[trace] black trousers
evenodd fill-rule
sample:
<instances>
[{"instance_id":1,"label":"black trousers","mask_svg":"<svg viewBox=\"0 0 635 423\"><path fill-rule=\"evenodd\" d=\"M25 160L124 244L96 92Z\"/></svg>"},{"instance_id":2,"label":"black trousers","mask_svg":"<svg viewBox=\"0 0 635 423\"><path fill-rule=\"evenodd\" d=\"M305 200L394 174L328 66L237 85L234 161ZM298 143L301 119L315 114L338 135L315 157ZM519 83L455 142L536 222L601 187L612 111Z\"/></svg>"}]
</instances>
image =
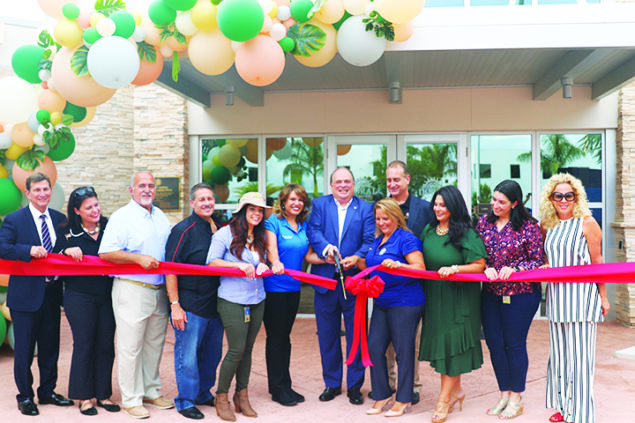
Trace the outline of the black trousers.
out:
<instances>
[{"instance_id":1,"label":"black trousers","mask_svg":"<svg viewBox=\"0 0 635 423\"><path fill-rule=\"evenodd\" d=\"M115 324L111 296L105 295L88 294L66 289L64 296L64 309L73 334L73 349L70 374L68 396L73 399L84 400L94 398L101 400L109 399L112 394L112 371L115 354L114 342Z\"/></svg>"},{"instance_id":2,"label":"black trousers","mask_svg":"<svg viewBox=\"0 0 635 423\"><path fill-rule=\"evenodd\" d=\"M300 291L294 292L267 292L265 302L265 308L263 321L266 331L266 360L269 394L274 395L279 395L290 390L292 385L289 369L290 365L291 347L290 335L298 310L300 298Z\"/></svg>"},{"instance_id":3,"label":"black trousers","mask_svg":"<svg viewBox=\"0 0 635 423\"><path fill-rule=\"evenodd\" d=\"M60 309L58 281L46 288L42 304L39 310L30 312L11 310L14 334L14 379L19 392L16 397L19 402L34 398L33 379L31 368L34 356L34 350L37 342L38 354L37 359L40 376L40 384L37 390L38 398L49 397L54 391L56 385L58 373L57 364L59 355L60 335Z\"/></svg>"}]
</instances>

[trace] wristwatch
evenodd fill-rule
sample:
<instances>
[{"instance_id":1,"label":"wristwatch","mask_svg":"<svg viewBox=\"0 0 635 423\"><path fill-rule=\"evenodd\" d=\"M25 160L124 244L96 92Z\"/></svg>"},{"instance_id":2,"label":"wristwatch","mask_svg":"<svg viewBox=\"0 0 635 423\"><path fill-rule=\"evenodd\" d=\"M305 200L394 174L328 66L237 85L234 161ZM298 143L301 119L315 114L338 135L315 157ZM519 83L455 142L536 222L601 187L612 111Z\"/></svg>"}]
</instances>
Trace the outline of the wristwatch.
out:
<instances>
[{"instance_id":1,"label":"wristwatch","mask_svg":"<svg viewBox=\"0 0 635 423\"><path fill-rule=\"evenodd\" d=\"M452 265L451 268L455 273L459 273L458 265Z\"/></svg>"}]
</instances>

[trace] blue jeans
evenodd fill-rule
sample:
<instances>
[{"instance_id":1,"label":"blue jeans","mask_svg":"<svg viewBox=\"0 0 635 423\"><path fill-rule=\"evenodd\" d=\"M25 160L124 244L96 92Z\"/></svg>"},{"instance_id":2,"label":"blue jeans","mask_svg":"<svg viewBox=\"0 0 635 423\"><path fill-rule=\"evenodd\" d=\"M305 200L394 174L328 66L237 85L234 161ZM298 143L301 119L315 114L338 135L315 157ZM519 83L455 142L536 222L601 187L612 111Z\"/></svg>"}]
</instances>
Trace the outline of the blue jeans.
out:
<instances>
[{"instance_id":1,"label":"blue jeans","mask_svg":"<svg viewBox=\"0 0 635 423\"><path fill-rule=\"evenodd\" d=\"M490 356L500 391L512 391L518 393L524 392L528 365L528 357L526 343L528 333L530 326L541 300L541 290L536 290L532 293L519 294L511 296L509 304L504 304L501 297L483 290L481 295L482 305L481 315L485 339L490 351Z\"/></svg>"},{"instance_id":2,"label":"blue jeans","mask_svg":"<svg viewBox=\"0 0 635 423\"><path fill-rule=\"evenodd\" d=\"M216 370L222 355L223 325L219 316L211 318L205 318L186 311L187 321L184 331L174 329L175 337L174 355L176 379L178 394L174 402L178 411L206 402L213 397L210 391L216 380Z\"/></svg>"}]
</instances>

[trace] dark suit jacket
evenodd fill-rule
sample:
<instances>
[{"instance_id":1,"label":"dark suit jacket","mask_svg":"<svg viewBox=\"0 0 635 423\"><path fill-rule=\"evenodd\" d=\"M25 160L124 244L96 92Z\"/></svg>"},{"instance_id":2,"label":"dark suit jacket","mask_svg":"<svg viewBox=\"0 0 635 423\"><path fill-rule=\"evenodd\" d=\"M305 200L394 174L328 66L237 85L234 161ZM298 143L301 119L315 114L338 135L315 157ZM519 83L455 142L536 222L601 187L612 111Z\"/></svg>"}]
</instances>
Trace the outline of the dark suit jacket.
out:
<instances>
[{"instance_id":1,"label":"dark suit jacket","mask_svg":"<svg viewBox=\"0 0 635 423\"><path fill-rule=\"evenodd\" d=\"M425 227L429 223L435 218L429 202L410 194L410 203L409 214L407 222L407 227L412 231L414 235L420 238Z\"/></svg>"},{"instance_id":2,"label":"dark suit jacket","mask_svg":"<svg viewBox=\"0 0 635 423\"><path fill-rule=\"evenodd\" d=\"M0 228L0 258L10 260L17 260L27 262L31 261L30 250L33 245L42 245L35 222L28 206L7 215ZM18 311L29 312L37 311L42 305L45 289L45 276L25 276L11 275L7 295L7 306L11 309ZM48 209L55 229L66 221L65 215L53 209ZM62 297L62 284L56 281L54 289L61 305Z\"/></svg>"},{"instance_id":3,"label":"dark suit jacket","mask_svg":"<svg viewBox=\"0 0 635 423\"><path fill-rule=\"evenodd\" d=\"M321 255L325 247L330 244L338 246L342 258L354 255L364 258L375 238L375 222L371 205L359 198L354 196L347 210L342 233L342 243L338 242L339 229L338 222L338 212L333 195L325 195L315 199L312 204L312 211L308 221L308 229L307 234L311 245L318 255ZM312 273L323 277L332 278L335 271L335 266L331 264L312 265ZM320 293L325 293L328 289L314 286L315 290ZM356 272L351 269L345 273L352 275Z\"/></svg>"}]
</instances>

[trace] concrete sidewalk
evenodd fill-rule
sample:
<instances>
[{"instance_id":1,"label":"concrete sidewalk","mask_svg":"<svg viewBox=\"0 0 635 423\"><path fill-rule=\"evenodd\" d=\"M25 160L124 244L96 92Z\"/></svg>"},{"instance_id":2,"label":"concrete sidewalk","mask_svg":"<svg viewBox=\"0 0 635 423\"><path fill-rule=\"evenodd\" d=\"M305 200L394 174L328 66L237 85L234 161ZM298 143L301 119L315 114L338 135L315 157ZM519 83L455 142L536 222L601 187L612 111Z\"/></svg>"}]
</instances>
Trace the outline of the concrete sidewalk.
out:
<instances>
[{"instance_id":1,"label":"concrete sidewalk","mask_svg":"<svg viewBox=\"0 0 635 423\"><path fill-rule=\"evenodd\" d=\"M291 422L295 423L321 421L336 422L384 422L384 416L367 416L365 412L373 403L368 398L362 406L350 405L345 394L328 403L321 403L317 399L324 387L322 378L315 323L312 318L298 318L292 336L292 376L295 390L306 396L306 402L293 407L284 407L272 401L268 395L264 354L265 330L261 329L255 349L250 385L250 398L259 415L257 421L237 414L237 422ZM635 360L614 358L615 352L635 345L635 330L626 328L614 322L599 324L597 343L595 382L596 423L635 422ZM39 417L22 417L17 408L15 398L16 392L12 372L13 352L5 344L0 350L0 408L2 412L0 422L33 421L69 423L82 421L107 422L134 421L123 413L111 414L100 408L98 416L90 417L80 415L77 406L65 408L48 405L41 406ZM528 340L530 361L527 388L524 398L526 413L513 421L520 422L546 422L552 411L544 408L545 384L548 349L547 321L539 320L533 323ZM498 396L496 383L487 348L483 342L485 362L481 369L463 376L463 388L467 395L462 413L457 410L448 417L448 422L493 422L498 420L485 414L485 410L496 403ZM422 400L398 421L404 422L429 422L440 386L439 376L424 361L420 369L423 385ZM62 315L62 341L57 392L66 395L72 347L72 340L67 320ZM172 329L169 327L161 368L164 395L172 399L176 394L173 364L173 349L174 339ZM159 410L150 408L150 422L190 422L173 410ZM212 408L201 406L206 420L221 421ZM114 399L120 399L115 371L113 377ZM370 378L368 373L362 391L366 394L370 389ZM37 367L34 363L33 369L37 387Z\"/></svg>"}]
</instances>

